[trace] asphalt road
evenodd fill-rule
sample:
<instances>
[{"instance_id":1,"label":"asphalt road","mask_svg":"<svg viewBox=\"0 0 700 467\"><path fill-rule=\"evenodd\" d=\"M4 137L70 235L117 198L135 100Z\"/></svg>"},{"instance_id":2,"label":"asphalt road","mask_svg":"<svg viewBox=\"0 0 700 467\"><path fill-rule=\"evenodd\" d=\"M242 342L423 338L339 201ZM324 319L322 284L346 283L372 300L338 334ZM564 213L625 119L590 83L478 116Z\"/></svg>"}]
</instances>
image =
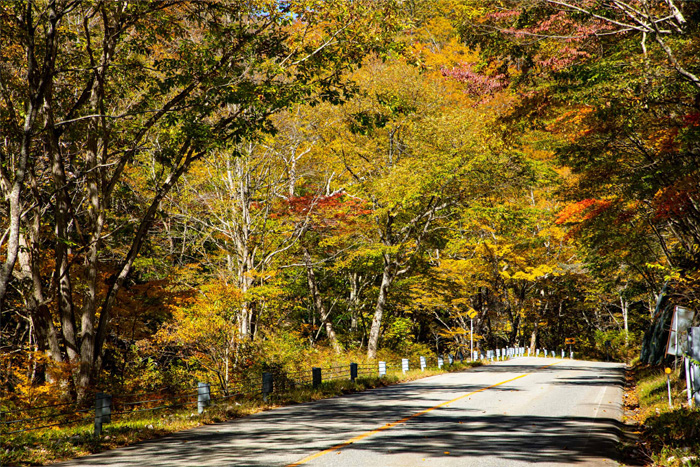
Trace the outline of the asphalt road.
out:
<instances>
[{"instance_id":1,"label":"asphalt road","mask_svg":"<svg viewBox=\"0 0 700 467\"><path fill-rule=\"evenodd\" d=\"M613 465L622 412L623 366L618 364L538 358L519 358L458 373L453 373L351 395L272 410L230 422L196 428L160 439L59 464L65 466L290 466L445 466L521 466L533 464L550 466L579 465Z\"/></svg>"}]
</instances>

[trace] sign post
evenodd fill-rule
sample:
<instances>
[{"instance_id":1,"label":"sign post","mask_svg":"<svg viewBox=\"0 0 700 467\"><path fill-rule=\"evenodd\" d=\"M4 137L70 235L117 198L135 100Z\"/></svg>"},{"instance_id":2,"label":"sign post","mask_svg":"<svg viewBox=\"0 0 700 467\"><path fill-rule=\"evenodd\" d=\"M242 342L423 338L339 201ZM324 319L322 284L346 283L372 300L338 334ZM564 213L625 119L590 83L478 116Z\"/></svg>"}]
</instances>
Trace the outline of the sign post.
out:
<instances>
[{"instance_id":1,"label":"sign post","mask_svg":"<svg viewBox=\"0 0 700 467\"><path fill-rule=\"evenodd\" d=\"M470 318L470 348L471 360L473 363L474 359L473 338L473 319L476 317L477 313L473 308L469 308L467 312L467 313Z\"/></svg>"},{"instance_id":2,"label":"sign post","mask_svg":"<svg viewBox=\"0 0 700 467\"><path fill-rule=\"evenodd\" d=\"M569 345L569 354L571 359L573 358L572 347L572 345L574 345L576 341L576 339L574 338L565 338L565 345Z\"/></svg>"}]
</instances>

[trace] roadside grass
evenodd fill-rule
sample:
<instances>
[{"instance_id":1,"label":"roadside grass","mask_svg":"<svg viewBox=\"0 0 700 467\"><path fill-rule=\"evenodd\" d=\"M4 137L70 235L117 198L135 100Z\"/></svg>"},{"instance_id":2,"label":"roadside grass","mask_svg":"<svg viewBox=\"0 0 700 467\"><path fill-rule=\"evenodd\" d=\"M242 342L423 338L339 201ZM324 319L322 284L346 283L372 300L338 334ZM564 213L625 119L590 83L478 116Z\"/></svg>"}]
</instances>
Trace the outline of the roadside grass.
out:
<instances>
[{"instance_id":1,"label":"roadside grass","mask_svg":"<svg viewBox=\"0 0 700 467\"><path fill-rule=\"evenodd\" d=\"M229 399L214 403L201 414L197 414L196 404L175 410L143 413L113 417L113 423L103 425L102 436L95 436L92 423L66 427L55 427L10 435L0 433L0 465L5 466L45 465L129 445L202 425L224 422L274 408L328 398L419 379L444 373L462 371L472 367L481 366L480 362L449 365L442 369L428 368L424 371L412 370L404 374L399 370L389 369L385 377L358 377L354 383L348 380L337 380L324 382L316 389L305 387L282 393L272 393L268 404L259 399Z\"/></svg>"},{"instance_id":2,"label":"roadside grass","mask_svg":"<svg viewBox=\"0 0 700 467\"><path fill-rule=\"evenodd\" d=\"M663 367L643 365L637 364L629 370L636 383L636 388L625 395L626 408L629 415L639 427L639 449L647 463L652 465L673 467L688 466L700 466L700 410L696 408L688 408L685 379L681 379L679 369L670 374L671 386L672 408L669 407L668 399L667 380Z\"/></svg>"}]
</instances>

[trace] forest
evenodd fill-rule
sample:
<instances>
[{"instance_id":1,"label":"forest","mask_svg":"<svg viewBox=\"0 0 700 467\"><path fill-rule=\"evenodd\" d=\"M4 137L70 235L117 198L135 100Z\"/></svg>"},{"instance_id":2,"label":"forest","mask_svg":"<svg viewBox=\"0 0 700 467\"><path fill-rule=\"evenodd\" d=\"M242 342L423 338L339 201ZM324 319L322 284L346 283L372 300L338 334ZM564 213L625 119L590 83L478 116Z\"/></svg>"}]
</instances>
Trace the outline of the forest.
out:
<instances>
[{"instance_id":1,"label":"forest","mask_svg":"<svg viewBox=\"0 0 700 467\"><path fill-rule=\"evenodd\" d=\"M83 400L97 389L160 389L209 380L228 388L266 368L301 369L318 360L371 360L468 351L471 339L478 350L507 346L559 349L571 337L578 355L600 359L609 348L620 361L637 354L662 300L696 309L700 303L700 3L691 1L607 0L212 0L186 1L0 0L0 390L3 400Z\"/></svg>"}]
</instances>

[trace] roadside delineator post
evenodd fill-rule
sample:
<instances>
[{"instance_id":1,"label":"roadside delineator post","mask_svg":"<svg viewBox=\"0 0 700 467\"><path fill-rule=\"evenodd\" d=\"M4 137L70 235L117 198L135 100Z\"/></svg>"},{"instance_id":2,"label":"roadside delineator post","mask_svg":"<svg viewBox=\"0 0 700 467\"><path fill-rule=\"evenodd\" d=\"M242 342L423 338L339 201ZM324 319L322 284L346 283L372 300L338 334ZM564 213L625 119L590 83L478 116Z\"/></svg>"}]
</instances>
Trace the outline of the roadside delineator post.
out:
<instances>
[{"instance_id":1,"label":"roadside delineator post","mask_svg":"<svg viewBox=\"0 0 700 467\"><path fill-rule=\"evenodd\" d=\"M379 361L378 364L378 373L379 377L382 377L386 375L386 362L384 361Z\"/></svg>"},{"instance_id":2,"label":"roadside delineator post","mask_svg":"<svg viewBox=\"0 0 700 467\"><path fill-rule=\"evenodd\" d=\"M404 374L409 371L409 359L405 358L403 358L402 361L402 370Z\"/></svg>"},{"instance_id":3,"label":"roadside delineator post","mask_svg":"<svg viewBox=\"0 0 700 467\"><path fill-rule=\"evenodd\" d=\"M686 378L686 390L688 408L693 406L693 397L692 376L690 362L687 356L684 356L683 361L684 359L684 366ZM689 344L690 342L690 335L688 335Z\"/></svg>"},{"instance_id":4,"label":"roadside delineator post","mask_svg":"<svg viewBox=\"0 0 700 467\"><path fill-rule=\"evenodd\" d=\"M420 363L421 371L425 371L426 366L427 366L426 362L426 358L424 356L420 356L419 361L420 359Z\"/></svg>"},{"instance_id":5,"label":"roadside delineator post","mask_svg":"<svg viewBox=\"0 0 700 467\"><path fill-rule=\"evenodd\" d=\"M350 378L353 383L356 379L358 375L358 364L356 363L351 363L350 366Z\"/></svg>"}]
</instances>

